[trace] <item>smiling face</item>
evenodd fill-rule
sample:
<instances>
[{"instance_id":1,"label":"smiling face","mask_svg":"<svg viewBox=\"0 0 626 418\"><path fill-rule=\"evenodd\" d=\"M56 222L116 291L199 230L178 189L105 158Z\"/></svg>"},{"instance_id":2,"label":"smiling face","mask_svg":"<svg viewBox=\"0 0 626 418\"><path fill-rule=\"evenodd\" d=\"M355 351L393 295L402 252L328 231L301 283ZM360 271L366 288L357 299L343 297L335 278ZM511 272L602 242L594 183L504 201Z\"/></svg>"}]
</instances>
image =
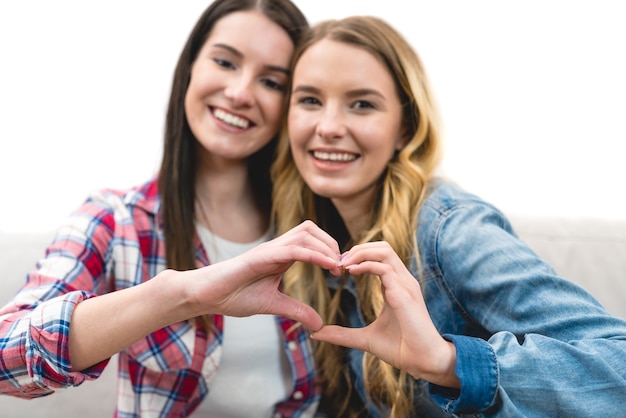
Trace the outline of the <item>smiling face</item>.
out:
<instances>
[{"instance_id":1,"label":"smiling face","mask_svg":"<svg viewBox=\"0 0 626 418\"><path fill-rule=\"evenodd\" d=\"M328 39L324 39L314 44L302 54L294 69L292 93L288 118L288 133L294 161L304 180L314 193L331 199L347 224L355 215L355 209L365 214L371 205L378 180L396 151L404 145L401 123L402 116L401 105L393 79L385 67L370 53L364 49Z\"/></svg>"},{"instance_id":2,"label":"smiling face","mask_svg":"<svg viewBox=\"0 0 626 418\"><path fill-rule=\"evenodd\" d=\"M276 134L280 126L283 99L288 80L288 66L294 48L289 36L282 28L257 11L242 11L227 15L216 23L193 64L184 105L188 123L193 134L201 145L201 157L225 160L243 160L266 145ZM258 40L262 34L262 43Z\"/></svg>"}]
</instances>

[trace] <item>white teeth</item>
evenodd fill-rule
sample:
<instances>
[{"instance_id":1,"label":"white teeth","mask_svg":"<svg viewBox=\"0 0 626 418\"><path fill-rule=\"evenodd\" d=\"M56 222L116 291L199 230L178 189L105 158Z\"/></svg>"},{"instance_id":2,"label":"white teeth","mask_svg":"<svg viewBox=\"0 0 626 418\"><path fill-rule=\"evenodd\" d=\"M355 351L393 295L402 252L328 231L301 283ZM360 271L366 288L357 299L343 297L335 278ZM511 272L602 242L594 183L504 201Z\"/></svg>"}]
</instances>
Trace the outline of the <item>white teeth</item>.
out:
<instances>
[{"instance_id":1,"label":"white teeth","mask_svg":"<svg viewBox=\"0 0 626 418\"><path fill-rule=\"evenodd\" d=\"M240 117L228 113L221 109L215 109L213 113L216 118L230 125L240 128L244 129L249 126L249 121Z\"/></svg>"},{"instance_id":2,"label":"white teeth","mask_svg":"<svg viewBox=\"0 0 626 418\"><path fill-rule=\"evenodd\" d=\"M318 151L314 151L313 156L317 159L322 160L333 161L346 162L355 160L357 157L355 154L345 153L328 152Z\"/></svg>"}]
</instances>

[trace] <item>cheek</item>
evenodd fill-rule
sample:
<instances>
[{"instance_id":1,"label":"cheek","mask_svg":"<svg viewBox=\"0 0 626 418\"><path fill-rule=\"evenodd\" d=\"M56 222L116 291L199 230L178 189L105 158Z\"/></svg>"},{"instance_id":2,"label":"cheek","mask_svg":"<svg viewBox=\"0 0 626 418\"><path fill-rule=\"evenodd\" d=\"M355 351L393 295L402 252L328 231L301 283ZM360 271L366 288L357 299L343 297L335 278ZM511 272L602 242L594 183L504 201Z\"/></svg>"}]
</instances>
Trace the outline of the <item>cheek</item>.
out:
<instances>
[{"instance_id":1,"label":"cheek","mask_svg":"<svg viewBox=\"0 0 626 418\"><path fill-rule=\"evenodd\" d=\"M300 126L297 119L292 113L289 113L288 118L288 122L287 133L288 139L290 146L290 151L293 159L298 171L302 172L302 159L303 161L302 153L305 148L305 142L304 137L301 132L299 128Z\"/></svg>"},{"instance_id":2,"label":"cheek","mask_svg":"<svg viewBox=\"0 0 626 418\"><path fill-rule=\"evenodd\" d=\"M373 124L364 130L367 131L372 139L371 145L381 157L386 156L390 159L394 156L395 152L403 147L404 141L401 134L400 127L395 124L387 123L383 120L381 123Z\"/></svg>"},{"instance_id":3,"label":"cheek","mask_svg":"<svg viewBox=\"0 0 626 418\"><path fill-rule=\"evenodd\" d=\"M195 136L196 132L194 132L195 122L198 119L197 114L194 110L194 102L192 93L189 87L184 96L184 102L183 102L185 118L187 119L187 122Z\"/></svg>"},{"instance_id":4,"label":"cheek","mask_svg":"<svg viewBox=\"0 0 626 418\"><path fill-rule=\"evenodd\" d=\"M310 116L303 112L295 111L290 111L288 117L288 133L290 142L293 148L304 145L307 140L311 135L310 132L315 129L313 127L312 129L313 123Z\"/></svg>"},{"instance_id":5,"label":"cheek","mask_svg":"<svg viewBox=\"0 0 626 418\"><path fill-rule=\"evenodd\" d=\"M194 76L194 72L192 71L190 79L189 84L185 93L184 100L184 106L185 112L188 116L186 117L194 117L195 113L197 113L199 108L204 108L201 98L202 85L199 84L198 78Z\"/></svg>"},{"instance_id":6,"label":"cheek","mask_svg":"<svg viewBox=\"0 0 626 418\"><path fill-rule=\"evenodd\" d=\"M184 96L184 104L183 102L185 114L186 114L188 118L190 114L191 106L190 92L189 88L188 88Z\"/></svg>"},{"instance_id":7,"label":"cheek","mask_svg":"<svg viewBox=\"0 0 626 418\"><path fill-rule=\"evenodd\" d=\"M277 94L273 95L265 96L262 100L262 105L265 117L266 120L273 130L277 131L280 125L282 118L283 114L283 110L282 103L283 105L283 100L281 96Z\"/></svg>"},{"instance_id":8,"label":"cheek","mask_svg":"<svg viewBox=\"0 0 626 418\"><path fill-rule=\"evenodd\" d=\"M311 175L306 153L302 149L302 148L297 146L292 143L291 150L291 154L293 162L297 172L304 182L310 186L312 182Z\"/></svg>"}]
</instances>

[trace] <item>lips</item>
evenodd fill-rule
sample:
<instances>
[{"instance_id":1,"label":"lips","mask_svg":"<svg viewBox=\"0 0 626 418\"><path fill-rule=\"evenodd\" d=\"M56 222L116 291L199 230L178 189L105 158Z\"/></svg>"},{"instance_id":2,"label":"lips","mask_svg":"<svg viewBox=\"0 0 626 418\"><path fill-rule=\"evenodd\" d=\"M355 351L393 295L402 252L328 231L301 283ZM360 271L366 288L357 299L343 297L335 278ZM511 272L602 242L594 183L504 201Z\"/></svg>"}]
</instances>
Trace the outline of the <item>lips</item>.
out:
<instances>
[{"instance_id":1,"label":"lips","mask_svg":"<svg viewBox=\"0 0 626 418\"><path fill-rule=\"evenodd\" d=\"M225 110L216 108L212 110L215 118L229 125L237 128L244 129L248 128L252 124L249 120L225 111Z\"/></svg>"}]
</instances>

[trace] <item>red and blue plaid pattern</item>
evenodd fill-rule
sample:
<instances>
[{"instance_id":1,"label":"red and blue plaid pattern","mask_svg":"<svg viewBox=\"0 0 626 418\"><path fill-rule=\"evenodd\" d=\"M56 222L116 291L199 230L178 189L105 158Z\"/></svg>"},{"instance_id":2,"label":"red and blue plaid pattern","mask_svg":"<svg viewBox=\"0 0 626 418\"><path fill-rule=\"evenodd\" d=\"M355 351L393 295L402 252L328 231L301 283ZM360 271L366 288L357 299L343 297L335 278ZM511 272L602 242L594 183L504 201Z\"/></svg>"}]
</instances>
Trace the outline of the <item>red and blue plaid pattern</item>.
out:
<instances>
[{"instance_id":1,"label":"red and blue plaid pattern","mask_svg":"<svg viewBox=\"0 0 626 418\"><path fill-rule=\"evenodd\" d=\"M75 305L88 298L136 285L149 280L165 268L165 260L157 184L155 179L141 186L126 191L106 190L93 193L80 208L69 216L33 272L28 275L24 286L7 305L0 309L0 392L20 397L29 398L48 395L58 388L78 385L100 376L108 360L82 372L72 371L69 359L68 340L69 322ZM218 371L223 329L222 317L216 314L212 333L208 333L191 321L174 324L157 331L136 343L119 354L117 417L186 417L193 411L210 390L210 378ZM315 383L315 371L307 333L287 318L277 318L284 333L284 347L292 366L294 386L291 396L276 406L276 414L285 417L298 417L314 408L319 399L319 389ZM196 236L197 266L207 265L209 261L200 241Z\"/></svg>"}]
</instances>

